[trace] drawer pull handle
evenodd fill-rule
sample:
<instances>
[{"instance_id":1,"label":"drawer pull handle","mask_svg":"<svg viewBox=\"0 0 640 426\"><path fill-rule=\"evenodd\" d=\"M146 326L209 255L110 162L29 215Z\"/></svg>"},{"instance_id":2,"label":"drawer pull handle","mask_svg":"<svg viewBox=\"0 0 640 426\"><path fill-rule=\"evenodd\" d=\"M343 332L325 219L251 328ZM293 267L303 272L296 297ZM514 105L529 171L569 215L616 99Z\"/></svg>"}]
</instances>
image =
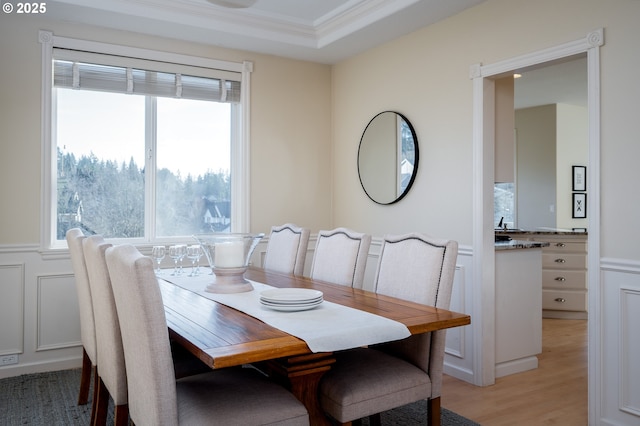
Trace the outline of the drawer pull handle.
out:
<instances>
[{"instance_id":1,"label":"drawer pull handle","mask_svg":"<svg viewBox=\"0 0 640 426\"><path fill-rule=\"evenodd\" d=\"M560 259L555 259L555 262L558 263L565 263L566 261L565 259L559 258Z\"/></svg>"},{"instance_id":2,"label":"drawer pull handle","mask_svg":"<svg viewBox=\"0 0 640 426\"><path fill-rule=\"evenodd\" d=\"M563 303L566 302L566 299L562 298L558 298L554 299L554 300L559 303Z\"/></svg>"},{"instance_id":3,"label":"drawer pull handle","mask_svg":"<svg viewBox=\"0 0 640 426\"><path fill-rule=\"evenodd\" d=\"M566 278L561 276L557 277L556 276L555 280L561 282L567 281L566 280Z\"/></svg>"},{"instance_id":4,"label":"drawer pull handle","mask_svg":"<svg viewBox=\"0 0 640 426\"><path fill-rule=\"evenodd\" d=\"M557 243L555 246L558 247L563 248L567 245L564 243Z\"/></svg>"}]
</instances>

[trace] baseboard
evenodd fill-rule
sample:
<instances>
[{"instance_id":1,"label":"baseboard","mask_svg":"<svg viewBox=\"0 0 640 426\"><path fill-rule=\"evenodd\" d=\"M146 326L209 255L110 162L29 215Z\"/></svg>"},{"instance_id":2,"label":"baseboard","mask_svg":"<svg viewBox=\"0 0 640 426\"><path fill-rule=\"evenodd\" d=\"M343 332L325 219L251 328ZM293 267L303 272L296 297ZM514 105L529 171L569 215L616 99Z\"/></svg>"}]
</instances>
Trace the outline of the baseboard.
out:
<instances>
[{"instance_id":1,"label":"baseboard","mask_svg":"<svg viewBox=\"0 0 640 426\"><path fill-rule=\"evenodd\" d=\"M52 361L24 364L19 364L0 368L0 379L18 376L25 374L31 374L45 372L62 370L76 368L81 368L82 364L82 357L72 357L74 358L62 359Z\"/></svg>"},{"instance_id":2,"label":"baseboard","mask_svg":"<svg viewBox=\"0 0 640 426\"><path fill-rule=\"evenodd\" d=\"M495 369L495 377L497 378L538 368L538 358L535 356L528 357L511 361L507 361L502 363L496 364Z\"/></svg>"},{"instance_id":3,"label":"baseboard","mask_svg":"<svg viewBox=\"0 0 640 426\"><path fill-rule=\"evenodd\" d=\"M443 369L443 373L455 378L469 383L474 385L474 376L472 371L453 365L445 363Z\"/></svg>"}]
</instances>

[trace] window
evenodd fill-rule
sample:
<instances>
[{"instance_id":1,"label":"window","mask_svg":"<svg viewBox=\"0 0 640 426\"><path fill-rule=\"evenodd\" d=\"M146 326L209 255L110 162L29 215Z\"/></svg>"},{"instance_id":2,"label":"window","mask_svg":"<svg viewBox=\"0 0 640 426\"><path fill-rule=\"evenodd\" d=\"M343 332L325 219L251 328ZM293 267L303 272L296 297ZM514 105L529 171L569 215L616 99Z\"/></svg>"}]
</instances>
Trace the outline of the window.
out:
<instances>
[{"instance_id":1,"label":"window","mask_svg":"<svg viewBox=\"0 0 640 426\"><path fill-rule=\"evenodd\" d=\"M516 219L515 214L515 187L514 183L494 183L494 224L496 229L501 222L503 227L506 226L512 230L515 226Z\"/></svg>"},{"instance_id":2,"label":"window","mask_svg":"<svg viewBox=\"0 0 640 426\"><path fill-rule=\"evenodd\" d=\"M108 238L142 242L190 238L193 234L203 232L240 232L248 230L247 164L248 158L246 122L249 63L239 64L54 37L41 32L46 60L44 106L51 121L43 126L47 171L44 184L43 241L47 247L63 246L66 230L79 226L87 233L98 233Z\"/></svg>"}]
</instances>

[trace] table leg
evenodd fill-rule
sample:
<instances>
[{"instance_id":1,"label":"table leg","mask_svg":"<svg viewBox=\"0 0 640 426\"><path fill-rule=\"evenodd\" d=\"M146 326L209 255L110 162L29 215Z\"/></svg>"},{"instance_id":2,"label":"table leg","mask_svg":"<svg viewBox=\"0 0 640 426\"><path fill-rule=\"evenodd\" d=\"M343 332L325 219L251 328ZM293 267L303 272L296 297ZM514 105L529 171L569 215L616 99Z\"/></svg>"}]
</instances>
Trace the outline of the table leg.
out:
<instances>
[{"instance_id":1,"label":"table leg","mask_svg":"<svg viewBox=\"0 0 640 426\"><path fill-rule=\"evenodd\" d=\"M274 360L267 363L268 372L273 378L282 382L305 406L309 413L311 425L331 425L320 405L318 397L318 390L320 379L331 367L335 360L333 353L318 353L291 357Z\"/></svg>"}]
</instances>

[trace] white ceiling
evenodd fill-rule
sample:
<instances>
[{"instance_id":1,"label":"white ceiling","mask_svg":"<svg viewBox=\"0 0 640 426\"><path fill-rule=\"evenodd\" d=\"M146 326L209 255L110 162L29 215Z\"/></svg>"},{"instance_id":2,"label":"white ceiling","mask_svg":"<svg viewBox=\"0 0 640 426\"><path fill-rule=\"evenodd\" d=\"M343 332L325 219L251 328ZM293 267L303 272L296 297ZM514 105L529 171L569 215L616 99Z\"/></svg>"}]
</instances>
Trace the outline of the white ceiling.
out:
<instances>
[{"instance_id":1,"label":"white ceiling","mask_svg":"<svg viewBox=\"0 0 640 426\"><path fill-rule=\"evenodd\" d=\"M485 0L257 0L254 6L244 9L235 9L216 6L206 0L48 0L46 16L50 18L172 38L182 40L329 64L334 63L449 17L483 2ZM571 104L586 105L586 61L582 60L551 64L521 73L524 77L516 80L516 109L525 107L562 102Z\"/></svg>"},{"instance_id":2,"label":"white ceiling","mask_svg":"<svg viewBox=\"0 0 640 426\"><path fill-rule=\"evenodd\" d=\"M47 2L47 16L51 18L149 34L230 48L330 64L452 16L485 0L257 0L254 6L244 9L235 9L216 6L204 0L52 0Z\"/></svg>"},{"instance_id":3,"label":"white ceiling","mask_svg":"<svg viewBox=\"0 0 640 426\"><path fill-rule=\"evenodd\" d=\"M581 55L575 58L565 59L552 63L542 64L530 70L520 71L522 77L515 79L515 109L559 103L587 107L587 92L588 76L586 55Z\"/></svg>"}]
</instances>

